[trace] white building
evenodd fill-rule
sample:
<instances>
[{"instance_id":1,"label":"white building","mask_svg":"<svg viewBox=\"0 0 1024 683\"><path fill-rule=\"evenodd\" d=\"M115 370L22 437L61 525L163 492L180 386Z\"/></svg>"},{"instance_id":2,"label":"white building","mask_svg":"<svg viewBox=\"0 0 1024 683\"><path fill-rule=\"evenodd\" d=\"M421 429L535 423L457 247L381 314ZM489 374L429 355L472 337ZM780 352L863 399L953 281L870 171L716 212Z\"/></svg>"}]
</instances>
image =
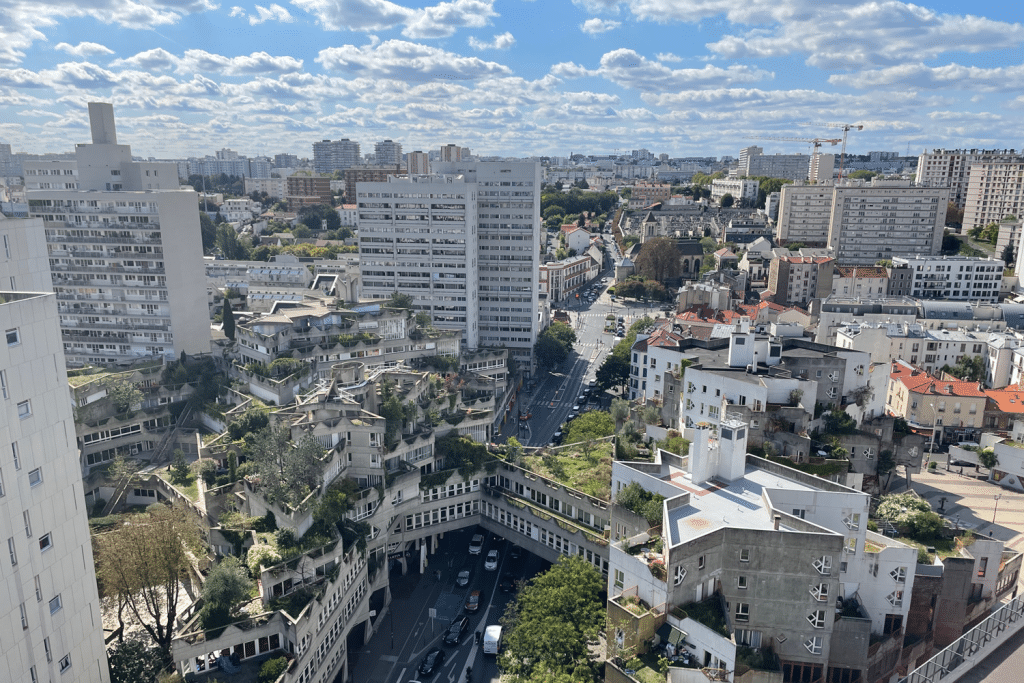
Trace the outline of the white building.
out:
<instances>
[{"instance_id":1,"label":"white building","mask_svg":"<svg viewBox=\"0 0 1024 683\"><path fill-rule=\"evenodd\" d=\"M540 226L539 209L540 167L537 163L443 162L434 165L435 176L392 177L385 183L358 183L357 192L360 262L363 296L383 300L396 291L412 295L417 309L429 312L438 328L461 329L468 348L506 345L518 361L531 368L532 350L538 330Z\"/></svg>"},{"instance_id":2,"label":"white building","mask_svg":"<svg viewBox=\"0 0 1024 683\"><path fill-rule=\"evenodd\" d=\"M912 276L911 290L906 294L914 298L971 301L982 303L996 302L999 297L1005 263L1001 259L962 256L926 256L919 255L911 257L892 257L893 267L908 267Z\"/></svg>"},{"instance_id":3,"label":"white building","mask_svg":"<svg viewBox=\"0 0 1024 683\"><path fill-rule=\"evenodd\" d=\"M576 227L565 231L567 249L571 251L575 251L577 255L586 253L591 243L592 236L590 232L582 228Z\"/></svg>"},{"instance_id":4,"label":"white building","mask_svg":"<svg viewBox=\"0 0 1024 683\"><path fill-rule=\"evenodd\" d=\"M891 259L897 256L936 256L940 252L949 194L948 188L935 188L915 186L906 181L891 181L874 179L870 184L848 181L834 188L828 245L835 253L837 262L842 265L875 265L878 260Z\"/></svg>"},{"instance_id":5,"label":"white building","mask_svg":"<svg viewBox=\"0 0 1024 683\"><path fill-rule=\"evenodd\" d=\"M725 194L730 194L738 202L745 199L747 200L756 201L758 196L759 181L755 180L727 179L723 178L712 181L711 198L716 201L720 201Z\"/></svg>"},{"instance_id":6,"label":"white building","mask_svg":"<svg viewBox=\"0 0 1024 683\"><path fill-rule=\"evenodd\" d=\"M402 160L402 145L389 139L375 143L375 163L378 165L389 165L396 166L401 164Z\"/></svg>"},{"instance_id":7,"label":"white building","mask_svg":"<svg viewBox=\"0 0 1024 683\"><path fill-rule=\"evenodd\" d=\"M794 183L783 185L781 189L776 227L776 238L779 243L798 242L810 245L827 245L834 188L830 185L812 185Z\"/></svg>"},{"instance_id":8,"label":"white building","mask_svg":"<svg viewBox=\"0 0 1024 683\"><path fill-rule=\"evenodd\" d=\"M966 207L969 176L971 167L976 164L985 164L997 160L1011 158L1024 158L1013 150L994 150L968 149L954 150L935 149L930 153L923 151L919 157L916 173L916 181L918 185L934 187L946 187L950 189L950 200L961 210Z\"/></svg>"},{"instance_id":9,"label":"white building","mask_svg":"<svg viewBox=\"0 0 1024 683\"><path fill-rule=\"evenodd\" d=\"M247 195L255 192L266 192L271 199L280 200L287 196L287 182L286 177L281 177L277 178L244 178L244 189Z\"/></svg>"},{"instance_id":10,"label":"white building","mask_svg":"<svg viewBox=\"0 0 1024 683\"><path fill-rule=\"evenodd\" d=\"M999 221L1009 215L1020 217L1024 211L1024 196L1020 180L1024 167L1024 155L1007 155L995 158L985 163L977 163L971 166L969 175L963 221L963 228L968 229Z\"/></svg>"},{"instance_id":11,"label":"white building","mask_svg":"<svg viewBox=\"0 0 1024 683\"><path fill-rule=\"evenodd\" d=\"M822 154L816 151L810 158L808 176L808 180L819 183L832 183L835 167L835 155L831 154Z\"/></svg>"},{"instance_id":12,"label":"white building","mask_svg":"<svg viewBox=\"0 0 1024 683\"><path fill-rule=\"evenodd\" d=\"M98 596L76 441L55 296L47 292L3 291L0 316L4 323L6 343L0 349L0 387L4 401L0 417L0 432L7 454L0 469L0 512L8 552L4 560L5 589L0 604L5 625L0 679L7 681L93 681L101 683L109 680ZM13 251L8 260L21 256ZM27 272L21 280L32 280Z\"/></svg>"},{"instance_id":13,"label":"white building","mask_svg":"<svg viewBox=\"0 0 1024 683\"><path fill-rule=\"evenodd\" d=\"M807 154L780 154L764 155L762 147L752 146L740 150L739 163L736 172L738 176L756 177L763 176L803 181L807 179L813 159ZM826 157L832 157L832 155L821 155L818 165L823 177L831 178L831 169L826 169L827 165ZM828 170L827 177L824 173Z\"/></svg>"},{"instance_id":14,"label":"white building","mask_svg":"<svg viewBox=\"0 0 1024 683\"><path fill-rule=\"evenodd\" d=\"M361 163L360 144L346 138L337 141L325 140L313 143L313 170L319 174L330 174L337 170L343 170Z\"/></svg>"},{"instance_id":15,"label":"white building","mask_svg":"<svg viewBox=\"0 0 1024 683\"><path fill-rule=\"evenodd\" d=\"M207 300L196 192L179 189L176 168L171 164L132 161L130 146L117 144L112 105L103 103L89 103L93 143L76 145L78 190L42 189L29 192L31 215L44 219L52 279L60 314L66 362L109 364L151 356L175 358L183 351L191 355L210 351L210 329L207 314L196 311L196 302Z\"/></svg>"},{"instance_id":16,"label":"white building","mask_svg":"<svg viewBox=\"0 0 1024 683\"><path fill-rule=\"evenodd\" d=\"M252 200L246 196L242 198L228 199L221 205L220 212L225 221L232 222L238 222L247 221L259 215L262 209L261 204Z\"/></svg>"},{"instance_id":17,"label":"white building","mask_svg":"<svg viewBox=\"0 0 1024 683\"><path fill-rule=\"evenodd\" d=\"M843 326L836 330L836 346L870 354L872 363L883 363L895 360L903 360L934 375L938 375L944 365L954 366L961 358L973 356L986 356L990 340L994 337L1005 337L1004 333L967 331L952 329L928 329L919 324L872 322L861 322Z\"/></svg>"}]
</instances>

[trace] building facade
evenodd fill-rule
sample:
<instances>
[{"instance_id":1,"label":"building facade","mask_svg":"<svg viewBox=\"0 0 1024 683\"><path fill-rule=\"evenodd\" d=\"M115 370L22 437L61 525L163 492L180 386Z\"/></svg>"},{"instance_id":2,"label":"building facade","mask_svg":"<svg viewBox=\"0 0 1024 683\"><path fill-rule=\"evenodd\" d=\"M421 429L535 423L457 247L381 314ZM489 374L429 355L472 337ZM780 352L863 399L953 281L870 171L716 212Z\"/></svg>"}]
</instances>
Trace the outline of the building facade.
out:
<instances>
[{"instance_id":1,"label":"building facade","mask_svg":"<svg viewBox=\"0 0 1024 683\"><path fill-rule=\"evenodd\" d=\"M973 165L988 163L994 160L1013 158L1024 159L1013 150L999 150L967 149L955 150L933 149L932 152L922 152L918 159L916 174L916 181L919 185L933 187L946 187L950 189L949 200L962 210L966 208L970 170Z\"/></svg>"},{"instance_id":2,"label":"building facade","mask_svg":"<svg viewBox=\"0 0 1024 683\"><path fill-rule=\"evenodd\" d=\"M402 145L389 139L375 143L374 147L375 159L376 164L388 166L397 166L401 165L403 159L402 150Z\"/></svg>"},{"instance_id":3,"label":"building facade","mask_svg":"<svg viewBox=\"0 0 1024 683\"><path fill-rule=\"evenodd\" d=\"M429 155L421 151L415 151L407 154L407 171L409 175L425 175L430 174L430 168Z\"/></svg>"},{"instance_id":4,"label":"building facade","mask_svg":"<svg viewBox=\"0 0 1024 683\"><path fill-rule=\"evenodd\" d=\"M330 174L337 170L343 170L352 166L359 164L361 160L359 143L346 138L337 141L325 140L313 143L313 170L317 173Z\"/></svg>"},{"instance_id":5,"label":"building facade","mask_svg":"<svg viewBox=\"0 0 1024 683\"><path fill-rule=\"evenodd\" d=\"M781 305L806 305L811 299L822 299L830 295L832 287L832 281L836 263L835 259L826 257L792 256L772 259L769 267L768 280L768 288L772 301Z\"/></svg>"},{"instance_id":6,"label":"building facade","mask_svg":"<svg viewBox=\"0 0 1024 683\"><path fill-rule=\"evenodd\" d=\"M894 268L906 268L911 277L908 295L914 298L969 301L991 303L998 301L1005 263L1000 259L962 256L937 256L931 257L918 255L913 257L893 257L892 262Z\"/></svg>"},{"instance_id":7,"label":"building facade","mask_svg":"<svg viewBox=\"0 0 1024 683\"><path fill-rule=\"evenodd\" d=\"M827 244L833 196L833 187L829 185L810 185L794 183L783 185L780 192L780 201L778 219L776 225L776 238L779 243L798 242L811 246L823 246Z\"/></svg>"},{"instance_id":8,"label":"building facade","mask_svg":"<svg viewBox=\"0 0 1024 683\"><path fill-rule=\"evenodd\" d=\"M726 194L730 194L738 202L742 200L747 200L756 201L758 196L758 191L759 181L755 180L729 179L722 178L712 181L711 194L712 200L719 201Z\"/></svg>"},{"instance_id":9,"label":"building facade","mask_svg":"<svg viewBox=\"0 0 1024 683\"><path fill-rule=\"evenodd\" d=\"M40 189L29 193L32 215L43 219L53 284L60 314L65 357L68 364L109 364L156 356L172 359L184 351L189 354L207 353L210 348L209 320L205 314L196 315L195 303L206 299L197 199L194 190L180 190L174 165L132 161L130 146L117 144L112 105L101 103L89 103L93 143L76 145L78 190Z\"/></svg>"},{"instance_id":10,"label":"building facade","mask_svg":"<svg viewBox=\"0 0 1024 683\"><path fill-rule=\"evenodd\" d=\"M998 222L1010 215L1020 217L1024 208L1024 196L1021 183L1021 177L1024 172L1024 155L1005 155L974 164L970 168L963 221L963 228L968 229Z\"/></svg>"}]
</instances>

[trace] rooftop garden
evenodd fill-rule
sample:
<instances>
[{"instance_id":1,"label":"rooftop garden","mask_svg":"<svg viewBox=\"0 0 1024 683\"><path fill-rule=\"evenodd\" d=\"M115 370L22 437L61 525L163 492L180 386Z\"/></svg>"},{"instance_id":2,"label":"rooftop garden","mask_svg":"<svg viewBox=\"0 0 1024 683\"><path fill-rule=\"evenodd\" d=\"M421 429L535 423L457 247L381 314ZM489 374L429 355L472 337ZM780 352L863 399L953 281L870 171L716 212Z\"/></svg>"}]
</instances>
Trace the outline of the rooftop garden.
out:
<instances>
[{"instance_id":1,"label":"rooftop garden","mask_svg":"<svg viewBox=\"0 0 1024 683\"><path fill-rule=\"evenodd\" d=\"M682 618L689 617L725 637L730 639L731 635L728 629L725 615L722 609L721 598L716 594L700 602L684 605L685 610L676 607L672 612L678 616L682 611Z\"/></svg>"},{"instance_id":2,"label":"rooftop garden","mask_svg":"<svg viewBox=\"0 0 1024 683\"><path fill-rule=\"evenodd\" d=\"M611 491L612 443L605 441L587 447L583 444L572 444L556 451L522 457L521 462L522 467L541 476L551 479L604 501L611 501Z\"/></svg>"},{"instance_id":3,"label":"rooftop garden","mask_svg":"<svg viewBox=\"0 0 1024 683\"><path fill-rule=\"evenodd\" d=\"M617 504L646 519L650 527L656 527L662 525L664 496L649 492L636 482L632 482L619 491L614 500Z\"/></svg>"}]
</instances>

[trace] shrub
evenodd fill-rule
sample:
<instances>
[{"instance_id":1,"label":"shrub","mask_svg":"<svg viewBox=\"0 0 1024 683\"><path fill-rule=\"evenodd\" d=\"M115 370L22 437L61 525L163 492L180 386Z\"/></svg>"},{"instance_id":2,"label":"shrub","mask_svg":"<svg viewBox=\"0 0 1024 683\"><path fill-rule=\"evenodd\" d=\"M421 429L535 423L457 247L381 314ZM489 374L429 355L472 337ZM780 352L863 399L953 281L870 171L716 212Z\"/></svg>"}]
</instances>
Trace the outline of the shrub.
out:
<instances>
[{"instance_id":1,"label":"shrub","mask_svg":"<svg viewBox=\"0 0 1024 683\"><path fill-rule=\"evenodd\" d=\"M259 576L261 566L270 566L280 561L281 557L276 550L269 546L265 545L258 545L250 548L247 555L246 562L248 568L253 576Z\"/></svg>"},{"instance_id":2,"label":"shrub","mask_svg":"<svg viewBox=\"0 0 1024 683\"><path fill-rule=\"evenodd\" d=\"M276 533L276 540L278 547L287 549L296 546L296 541L294 531L288 527L283 529L279 529Z\"/></svg>"},{"instance_id":3,"label":"shrub","mask_svg":"<svg viewBox=\"0 0 1024 683\"><path fill-rule=\"evenodd\" d=\"M274 683L287 668L288 660L284 657L279 657L267 661L263 663L259 670L258 677L258 683Z\"/></svg>"}]
</instances>

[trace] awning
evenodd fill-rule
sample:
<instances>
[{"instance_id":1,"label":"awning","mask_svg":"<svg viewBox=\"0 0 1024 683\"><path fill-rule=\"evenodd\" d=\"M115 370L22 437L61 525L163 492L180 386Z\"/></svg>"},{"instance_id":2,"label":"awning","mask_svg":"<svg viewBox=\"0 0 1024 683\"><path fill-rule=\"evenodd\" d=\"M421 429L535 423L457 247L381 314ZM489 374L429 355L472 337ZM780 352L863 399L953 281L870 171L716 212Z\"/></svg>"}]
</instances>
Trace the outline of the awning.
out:
<instances>
[{"instance_id":1,"label":"awning","mask_svg":"<svg viewBox=\"0 0 1024 683\"><path fill-rule=\"evenodd\" d=\"M658 629L656 633L659 637L661 642L666 642L670 643L674 646L678 646L680 642L686 638L687 634L672 626L668 623L665 623Z\"/></svg>"}]
</instances>

